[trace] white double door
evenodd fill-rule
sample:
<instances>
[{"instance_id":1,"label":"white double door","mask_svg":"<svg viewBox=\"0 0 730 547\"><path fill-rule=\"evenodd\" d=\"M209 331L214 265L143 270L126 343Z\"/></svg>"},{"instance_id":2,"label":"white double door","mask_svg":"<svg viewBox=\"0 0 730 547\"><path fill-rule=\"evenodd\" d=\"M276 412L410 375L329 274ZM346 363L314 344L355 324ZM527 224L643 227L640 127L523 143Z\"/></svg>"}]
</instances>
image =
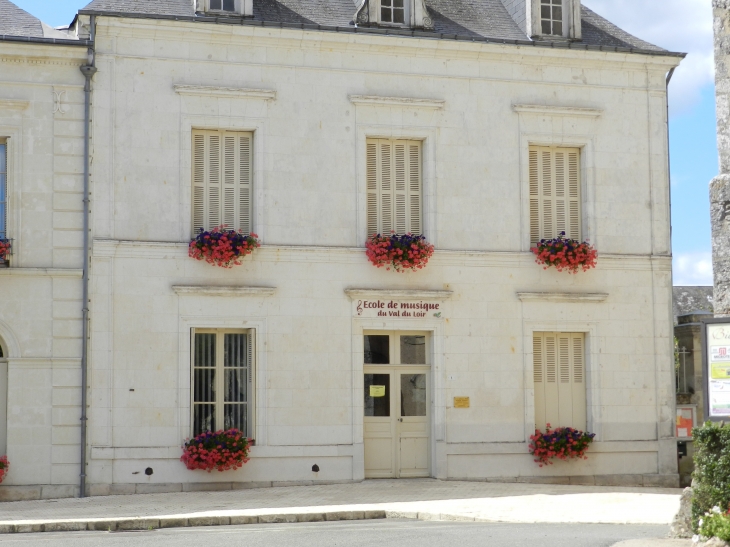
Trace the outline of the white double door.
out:
<instances>
[{"instance_id":1,"label":"white double door","mask_svg":"<svg viewBox=\"0 0 730 547\"><path fill-rule=\"evenodd\" d=\"M430 477L431 387L428 342L426 334L399 332L385 333L379 332L364 335L365 356L364 371L364 453L366 478L389 478Z\"/></svg>"}]
</instances>

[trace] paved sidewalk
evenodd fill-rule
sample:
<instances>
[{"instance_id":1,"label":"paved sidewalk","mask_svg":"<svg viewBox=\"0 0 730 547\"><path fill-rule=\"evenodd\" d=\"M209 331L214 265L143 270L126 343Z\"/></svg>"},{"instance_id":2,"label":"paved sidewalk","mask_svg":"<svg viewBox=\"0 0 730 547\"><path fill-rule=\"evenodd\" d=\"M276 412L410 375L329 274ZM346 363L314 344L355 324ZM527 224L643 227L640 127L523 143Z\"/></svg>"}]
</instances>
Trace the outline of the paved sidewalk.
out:
<instances>
[{"instance_id":1,"label":"paved sidewalk","mask_svg":"<svg viewBox=\"0 0 730 547\"><path fill-rule=\"evenodd\" d=\"M193 492L29 501L0 503L0 533L75 530L122 530L190 526L279 522L301 522L374 518L415 518L419 519L535 523L541 522L564 523L669 524L679 508L680 489L545 485L444 481L432 479L407 480L372 480L351 484L282 487L213 492Z\"/></svg>"}]
</instances>

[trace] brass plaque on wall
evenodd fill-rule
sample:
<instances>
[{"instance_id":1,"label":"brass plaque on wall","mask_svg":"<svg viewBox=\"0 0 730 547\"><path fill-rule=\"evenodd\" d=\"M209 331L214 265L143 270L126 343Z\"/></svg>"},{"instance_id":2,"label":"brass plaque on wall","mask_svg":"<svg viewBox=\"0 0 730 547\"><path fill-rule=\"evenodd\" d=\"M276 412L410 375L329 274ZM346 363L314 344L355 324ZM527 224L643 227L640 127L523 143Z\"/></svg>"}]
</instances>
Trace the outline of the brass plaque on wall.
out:
<instances>
[{"instance_id":1,"label":"brass plaque on wall","mask_svg":"<svg viewBox=\"0 0 730 547\"><path fill-rule=\"evenodd\" d=\"M470 398L468 397L454 397L454 408L470 408Z\"/></svg>"}]
</instances>

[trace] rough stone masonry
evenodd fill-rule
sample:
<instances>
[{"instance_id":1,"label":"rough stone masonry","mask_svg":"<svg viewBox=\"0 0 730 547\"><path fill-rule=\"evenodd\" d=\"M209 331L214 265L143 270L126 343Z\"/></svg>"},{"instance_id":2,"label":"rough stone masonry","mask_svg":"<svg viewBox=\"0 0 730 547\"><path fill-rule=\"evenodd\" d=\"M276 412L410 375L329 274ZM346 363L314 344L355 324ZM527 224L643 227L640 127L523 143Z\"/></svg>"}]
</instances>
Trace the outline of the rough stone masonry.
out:
<instances>
[{"instance_id":1,"label":"rough stone masonry","mask_svg":"<svg viewBox=\"0 0 730 547\"><path fill-rule=\"evenodd\" d=\"M730 0L713 0L714 31L715 41L717 130L720 170L720 174L710 182L710 195L714 281L714 310L716 316L730 316L730 74L727 70L730 66Z\"/></svg>"}]
</instances>

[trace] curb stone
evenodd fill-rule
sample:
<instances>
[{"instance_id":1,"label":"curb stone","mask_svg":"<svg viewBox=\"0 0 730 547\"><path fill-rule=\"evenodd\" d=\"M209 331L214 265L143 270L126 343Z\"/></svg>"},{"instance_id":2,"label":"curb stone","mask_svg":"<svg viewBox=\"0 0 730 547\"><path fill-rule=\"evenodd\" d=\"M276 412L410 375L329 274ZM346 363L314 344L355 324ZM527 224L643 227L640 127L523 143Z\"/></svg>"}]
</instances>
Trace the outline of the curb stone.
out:
<instances>
[{"instance_id":1,"label":"curb stone","mask_svg":"<svg viewBox=\"0 0 730 547\"><path fill-rule=\"evenodd\" d=\"M64 520L14 524L10 522L0 523L0 534L81 531L133 531L188 527L258 524L275 523L294 523L395 518L418 518L418 513L404 513L381 510L340 511L317 513L275 513L260 515L254 515L179 517L106 519L94 519L86 521Z\"/></svg>"}]
</instances>

